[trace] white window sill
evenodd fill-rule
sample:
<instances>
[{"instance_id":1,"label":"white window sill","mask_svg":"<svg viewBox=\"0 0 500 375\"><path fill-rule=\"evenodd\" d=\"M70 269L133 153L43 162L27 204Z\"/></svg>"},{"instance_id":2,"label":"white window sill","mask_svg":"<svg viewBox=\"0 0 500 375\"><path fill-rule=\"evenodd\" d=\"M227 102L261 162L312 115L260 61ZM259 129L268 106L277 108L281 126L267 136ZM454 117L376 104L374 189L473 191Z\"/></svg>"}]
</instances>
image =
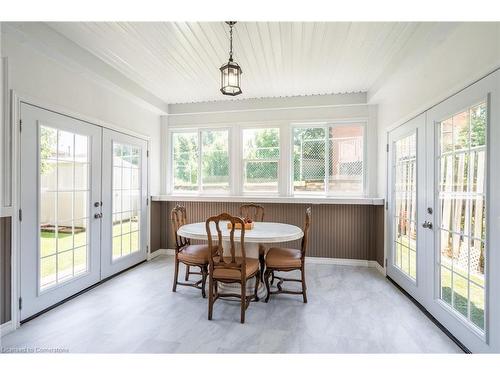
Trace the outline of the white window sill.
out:
<instances>
[{"instance_id":1,"label":"white window sill","mask_svg":"<svg viewBox=\"0 0 500 375\"><path fill-rule=\"evenodd\" d=\"M209 202L244 202L267 203L284 203L307 204L338 204L361 205L384 205L384 198L378 198L354 197L347 196L345 197L303 196L286 197L274 196L234 196L222 195L218 196L190 195L159 195L151 197L153 201L186 201Z\"/></svg>"}]
</instances>

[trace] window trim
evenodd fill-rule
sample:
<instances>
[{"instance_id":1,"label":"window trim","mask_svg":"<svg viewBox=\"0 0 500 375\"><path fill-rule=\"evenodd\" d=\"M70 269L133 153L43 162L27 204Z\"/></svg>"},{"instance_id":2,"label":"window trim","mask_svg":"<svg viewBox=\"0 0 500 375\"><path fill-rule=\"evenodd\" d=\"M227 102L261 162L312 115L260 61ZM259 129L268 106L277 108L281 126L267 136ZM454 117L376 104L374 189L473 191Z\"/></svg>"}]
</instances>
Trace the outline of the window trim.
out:
<instances>
[{"instance_id":1,"label":"window trim","mask_svg":"<svg viewBox=\"0 0 500 375\"><path fill-rule=\"evenodd\" d=\"M240 165L241 174L239 177L239 189L242 196L280 196L282 183L281 173L282 171L282 155L283 151L282 142L282 127L278 124L253 124L240 127L239 135L240 149L237 155L239 159L238 165ZM278 162L277 181L277 187L276 191L261 191L253 192L244 190L245 180L245 162L249 160L244 158L243 134L245 130L249 130L252 129L278 129L279 145L279 156L276 160L272 159L260 159L256 161L265 162Z\"/></svg>"},{"instance_id":2,"label":"window trim","mask_svg":"<svg viewBox=\"0 0 500 375\"><path fill-rule=\"evenodd\" d=\"M164 155L171 159L164 163L167 167L166 174L166 195L182 197L246 197L250 198L277 197L296 199L329 199L336 198L343 199L364 198L368 197L367 189L369 178L367 174L368 128L369 118L353 118L344 120L306 121L275 121L222 123L191 125L176 125L167 128L167 151ZM352 124L362 126L363 130L363 152L362 189L357 192L335 192L326 194L326 189L320 192L294 192L293 187L293 132L295 128L305 128L318 127L328 129L328 127L347 126ZM193 191L174 190L173 165L173 133L198 133L199 151L201 155L201 132L207 130L228 130L229 172L229 191L202 191L201 186L201 157L198 157L199 168L198 181L198 189ZM243 191L244 182L243 131L247 129L261 129L264 128L276 128L279 132L279 149L280 155L277 160L278 166L278 188L276 192L255 192Z\"/></svg>"},{"instance_id":3,"label":"window trim","mask_svg":"<svg viewBox=\"0 0 500 375\"><path fill-rule=\"evenodd\" d=\"M354 120L315 122L297 122L291 124L289 135L289 148L288 155L290 162L288 181L289 185L289 195L295 197L326 197L330 198L335 197L367 197L367 191L366 161L367 155L367 120ZM361 191L355 192L330 192L329 185L326 180L326 171L329 170L328 160L325 156L325 186L323 191L319 192L295 192L293 184L293 174L294 170L293 159L293 153L294 145L293 134L296 129L313 128L321 128L325 130L325 155L328 155L330 150L330 145L329 129L333 128L349 126L350 125L357 125L362 127L363 133L362 137L363 141L363 158Z\"/></svg>"},{"instance_id":4,"label":"window trim","mask_svg":"<svg viewBox=\"0 0 500 375\"><path fill-rule=\"evenodd\" d=\"M233 183L231 175L233 162L232 159L232 142L230 142L232 134L232 127L228 126L200 126L194 127L173 128L168 130L168 142L169 150L168 154L170 159L167 165L167 190L169 194L176 195L181 195L194 196L198 195L217 196L221 196L232 195L233 187ZM211 130L214 131L228 131L228 137L229 175L229 188L227 193L215 190L203 190L202 179L202 132ZM175 133L197 133L198 151L197 160L198 168L197 189L192 191L180 190L174 190L174 176L173 172L174 168L174 156L173 137Z\"/></svg>"}]
</instances>

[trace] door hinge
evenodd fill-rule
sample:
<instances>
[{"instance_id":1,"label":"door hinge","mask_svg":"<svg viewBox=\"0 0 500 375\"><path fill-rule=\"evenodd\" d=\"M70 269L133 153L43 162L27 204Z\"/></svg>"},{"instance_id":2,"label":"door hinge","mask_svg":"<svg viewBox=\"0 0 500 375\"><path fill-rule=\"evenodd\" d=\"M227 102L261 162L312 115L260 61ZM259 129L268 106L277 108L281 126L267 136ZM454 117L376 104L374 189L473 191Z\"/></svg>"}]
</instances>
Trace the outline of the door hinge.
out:
<instances>
[{"instance_id":1,"label":"door hinge","mask_svg":"<svg viewBox=\"0 0 500 375\"><path fill-rule=\"evenodd\" d=\"M19 209L19 214L18 212L19 216L19 221L22 221L22 209Z\"/></svg>"},{"instance_id":2,"label":"door hinge","mask_svg":"<svg viewBox=\"0 0 500 375\"><path fill-rule=\"evenodd\" d=\"M385 205L385 209L388 210L388 202L386 199Z\"/></svg>"},{"instance_id":3,"label":"door hinge","mask_svg":"<svg viewBox=\"0 0 500 375\"><path fill-rule=\"evenodd\" d=\"M19 122L19 131L22 132L22 119L20 119Z\"/></svg>"},{"instance_id":4,"label":"door hinge","mask_svg":"<svg viewBox=\"0 0 500 375\"><path fill-rule=\"evenodd\" d=\"M386 152L389 152L389 144L386 144Z\"/></svg>"},{"instance_id":5,"label":"door hinge","mask_svg":"<svg viewBox=\"0 0 500 375\"><path fill-rule=\"evenodd\" d=\"M146 200L146 204L148 207L149 203L149 198L147 198Z\"/></svg>"},{"instance_id":6,"label":"door hinge","mask_svg":"<svg viewBox=\"0 0 500 375\"><path fill-rule=\"evenodd\" d=\"M19 297L18 304L19 310L22 310L22 299L23 298Z\"/></svg>"},{"instance_id":7,"label":"door hinge","mask_svg":"<svg viewBox=\"0 0 500 375\"><path fill-rule=\"evenodd\" d=\"M149 157L149 150L146 151L146 156Z\"/></svg>"},{"instance_id":8,"label":"door hinge","mask_svg":"<svg viewBox=\"0 0 500 375\"><path fill-rule=\"evenodd\" d=\"M388 264L387 259L387 257L385 260L385 268L387 268L387 262Z\"/></svg>"}]
</instances>

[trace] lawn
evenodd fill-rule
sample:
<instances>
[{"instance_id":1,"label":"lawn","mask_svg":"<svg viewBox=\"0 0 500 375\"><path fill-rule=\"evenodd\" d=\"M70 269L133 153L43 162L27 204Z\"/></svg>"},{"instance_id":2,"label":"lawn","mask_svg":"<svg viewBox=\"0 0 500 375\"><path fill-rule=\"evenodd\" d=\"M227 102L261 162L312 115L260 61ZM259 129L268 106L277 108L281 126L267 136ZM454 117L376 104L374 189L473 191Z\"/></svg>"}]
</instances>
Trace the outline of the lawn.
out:
<instances>
[{"instance_id":1,"label":"lawn","mask_svg":"<svg viewBox=\"0 0 500 375\"><path fill-rule=\"evenodd\" d=\"M467 270L454 266L453 287L452 289L452 272L446 268L442 266L441 276L442 300L446 302L462 315L467 318L467 311L468 291ZM484 290L482 286L484 285L484 278L480 275L471 273L470 278L474 283L470 283L470 320L479 328L484 329ZM416 253L412 251L407 251L403 246L402 251L401 267L402 271L414 278L416 273L415 267L416 257ZM415 240L410 240L407 236L402 236L398 241L407 246L412 246L412 248L416 248ZM451 269L451 262L442 261ZM399 262L399 255L396 251L396 262ZM410 256L410 264L408 261L408 256ZM452 290L453 292L453 302L452 299Z\"/></svg>"},{"instance_id":2,"label":"lawn","mask_svg":"<svg viewBox=\"0 0 500 375\"><path fill-rule=\"evenodd\" d=\"M54 232L48 231L42 231L40 236L41 244L41 282L42 288L53 285L56 281L56 268L59 282L69 279L73 276L73 263L75 276L86 271L87 267L87 232L83 231L75 234L74 236L70 233L58 233L57 240ZM131 253L131 249L139 249L139 229L137 221L129 220L122 223L119 222L113 225L113 260L128 254ZM56 242L57 242L58 253L56 255Z\"/></svg>"}]
</instances>

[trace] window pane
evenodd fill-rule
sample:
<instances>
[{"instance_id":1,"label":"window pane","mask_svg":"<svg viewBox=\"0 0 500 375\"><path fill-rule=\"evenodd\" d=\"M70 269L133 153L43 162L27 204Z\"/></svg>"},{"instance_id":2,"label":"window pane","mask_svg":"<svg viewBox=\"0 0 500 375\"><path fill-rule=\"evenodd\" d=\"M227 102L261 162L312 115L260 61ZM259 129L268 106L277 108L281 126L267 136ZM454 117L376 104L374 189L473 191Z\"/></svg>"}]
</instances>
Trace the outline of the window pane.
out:
<instances>
[{"instance_id":1,"label":"window pane","mask_svg":"<svg viewBox=\"0 0 500 375\"><path fill-rule=\"evenodd\" d=\"M446 267L441 269L441 299L451 305L455 311L484 331L484 315L485 297L484 292L486 251L484 239L486 238L486 210L487 204L485 194L486 166L486 144L485 140L487 120L487 105L483 102L441 121L439 134L441 147L437 165L440 170L439 198L440 198L439 213L441 264Z\"/></svg>"},{"instance_id":2,"label":"window pane","mask_svg":"<svg viewBox=\"0 0 500 375\"><path fill-rule=\"evenodd\" d=\"M173 157L173 189L177 191L193 191L198 190L198 135L196 132L173 133L172 137Z\"/></svg>"},{"instance_id":3,"label":"window pane","mask_svg":"<svg viewBox=\"0 0 500 375\"><path fill-rule=\"evenodd\" d=\"M247 192L278 192L279 147L279 129L275 128L264 128L262 129L245 129L243 132L243 147L244 169L244 183L243 190Z\"/></svg>"},{"instance_id":4,"label":"window pane","mask_svg":"<svg viewBox=\"0 0 500 375\"><path fill-rule=\"evenodd\" d=\"M202 190L213 191L221 190L222 191L229 191L229 151L228 147L229 139L229 134L228 130L207 130L202 132L202 161L202 169L201 173L202 183Z\"/></svg>"},{"instance_id":5,"label":"window pane","mask_svg":"<svg viewBox=\"0 0 500 375\"><path fill-rule=\"evenodd\" d=\"M342 126L329 127L329 188L330 192L345 192L349 193L362 192L363 188L363 125L348 125Z\"/></svg>"},{"instance_id":6,"label":"window pane","mask_svg":"<svg viewBox=\"0 0 500 375\"><path fill-rule=\"evenodd\" d=\"M312 191L325 192L325 128L297 128L293 130L293 183L294 191L298 192L305 191Z\"/></svg>"},{"instance_id":7,"label":"window pane","mask_svg":"<svg viewBox=\"0 0 500 375\"><path fill-rule=\"evenodd\" d=\"M395 266L399 268L402 272L416 280L417 270L417 244L416 215L416 150L416 135L414 133L394 142L394 157L392 163L392 171L394 178L392 180L392 190L395 197L396 204L393 214L395 229L393 241L396 242Z\"/></svg>"}]
</instances>

